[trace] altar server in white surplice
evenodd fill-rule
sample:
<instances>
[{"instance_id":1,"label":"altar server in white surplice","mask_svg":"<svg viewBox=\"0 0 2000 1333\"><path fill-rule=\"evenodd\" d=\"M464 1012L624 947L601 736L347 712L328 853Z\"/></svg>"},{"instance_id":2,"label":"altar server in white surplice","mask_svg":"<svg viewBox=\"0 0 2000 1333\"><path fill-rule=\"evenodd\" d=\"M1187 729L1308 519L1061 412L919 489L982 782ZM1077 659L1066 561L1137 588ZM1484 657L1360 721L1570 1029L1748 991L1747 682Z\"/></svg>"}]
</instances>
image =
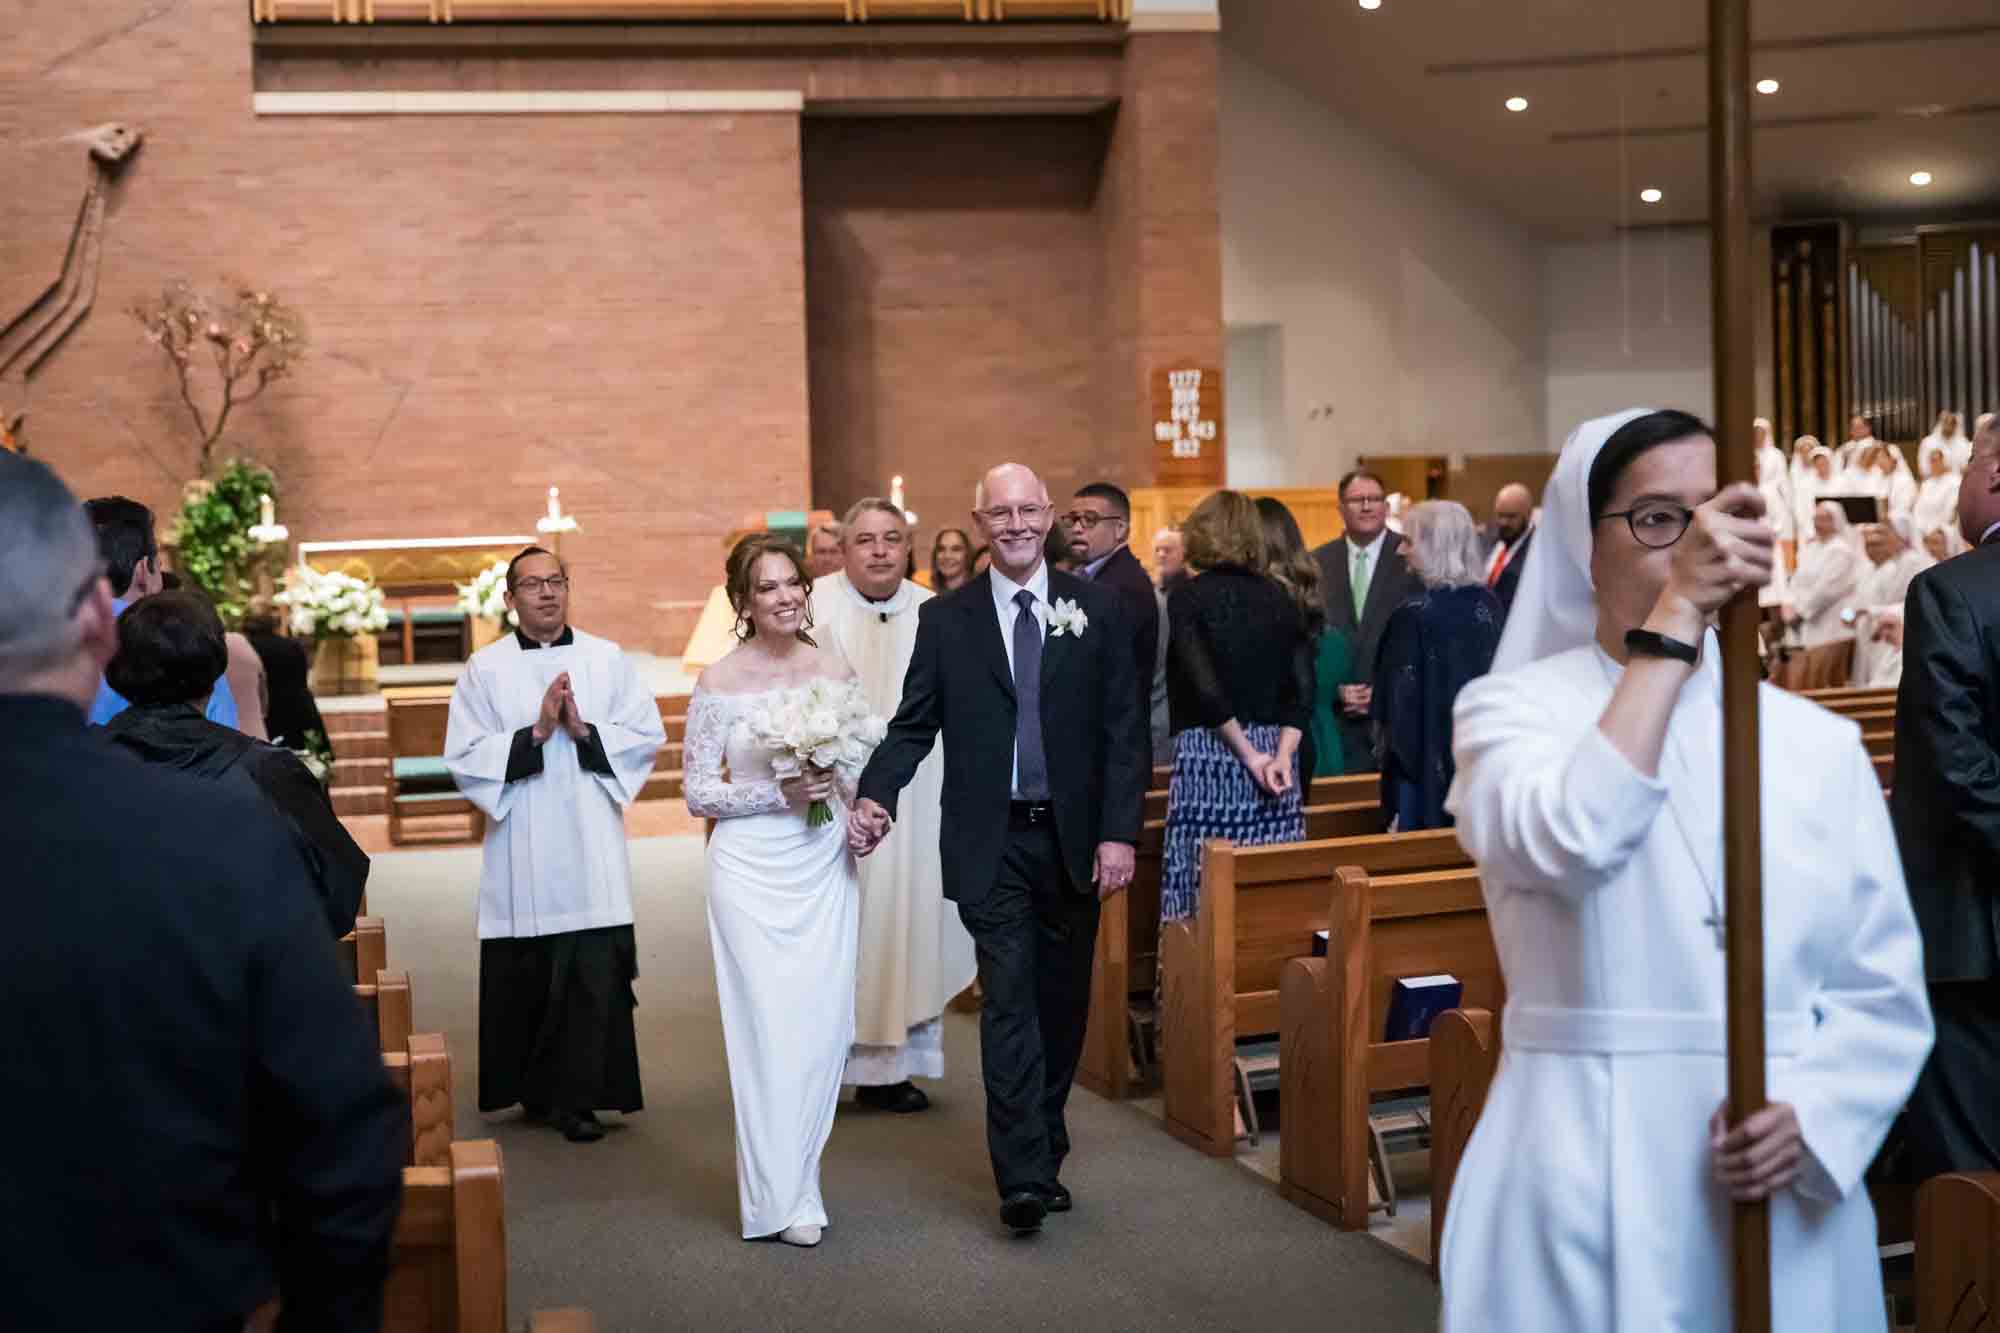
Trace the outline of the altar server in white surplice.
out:
<instances>
[{"instance_id":1,"label":"altar server in white surplice","mask_svg":"<svg viewBox=\"0 0 2000 1333\"><path fill-rule=\"evenodd\" d=\"M858 865L861 908L856 996L856 1035L844 1075L862 1105L895 1112L923 1111L930 1102L911 1080L943 1077L942 1014L950 999L971 984L977 969L972 937L943 899L939 825L943 781L943 745L921 762L906 792L904 824L911 836L893 839ZM877 715L895 716L915 643L919 608L933 594L904 577L910 548L906 517L889 500L870 497L851 507L842 525L844 570L815 582L811 601L814 635L854 669Z\"/></svg>"},{"instance_id":2,"label":"altar server in white surplice","mask_svg":"<svg viewBox=\"0 0 2000 1333\"><path fill-rule=\"evenodd\" d=\"M633 1017L636 956L623 808L638 796L664 738L656 700L618 645L571 629L567 622L568 579L556 556L530 547L508 565L507 599L520 628L472 655L451 697L445 760L458 789L484 812L487 820L479 901L480 971L480 1109L493 1112L520 1102L531 1118L550 1120L574 1143L603 1137L594 1110L637 1111L642 1105Z\"/></svg>"},{"instance_id":3,"label":"altar server in white surplice","mask_svg":"<svg viewBox=\"0 0 2000 1333\"><path fill-rule=\"evenodd\" d=\"M1455 708L1457 835L1477 863L1506 983L1501 1063L1451 1191L1441 1249L1444 1328L1572 1333L1730 1328L1730 1198L1770 1199L1775 1327L1793 1333L1876 1333L1886 1327L1873 1210L1861 1179L1928 1054L1932 1034L1916 929L1883 796L1854 724L1773 687L1762 687L1764 922L1770 1105L1730 1130L1719 1117L1726 1090L1719 648L1707 621L1729 597L1768 578L1774 547L1753 485L1718 491L1715 447L1705 425L1684 413L1630 412L1586 423L1568 440L1546 493L1544 518L1491 674L1466 687Z\"/></svg>"}]
</instances>

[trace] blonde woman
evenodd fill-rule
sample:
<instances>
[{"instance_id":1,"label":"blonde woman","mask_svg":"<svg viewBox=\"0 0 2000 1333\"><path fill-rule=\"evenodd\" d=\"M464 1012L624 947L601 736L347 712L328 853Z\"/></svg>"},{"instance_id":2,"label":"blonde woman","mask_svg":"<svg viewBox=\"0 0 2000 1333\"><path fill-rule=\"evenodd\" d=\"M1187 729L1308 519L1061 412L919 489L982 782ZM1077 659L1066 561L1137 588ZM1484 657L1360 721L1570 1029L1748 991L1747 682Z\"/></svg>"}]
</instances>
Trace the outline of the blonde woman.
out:
<instances>
[{"instance_id":1,"label":"blonde woman","mask_svg":"<svg viewBox=\"0 0 2000 1333\"><path fill-rule=\"evenodd\" d=\"M1224 489L1203 500L1184 525L1187 563L1202 572L1169 595L1168 696L1174 747L1162 876L1162 920L1191 917L1199 904L1200 845L1208 838L1226 838L1241 846L1303 839L1298 750L1310 722L1311 676L1310 646L1303 614L1286 589L1264 573L1265 533L1255 502L1240 493Z\"/></svg>"}]
</instances>

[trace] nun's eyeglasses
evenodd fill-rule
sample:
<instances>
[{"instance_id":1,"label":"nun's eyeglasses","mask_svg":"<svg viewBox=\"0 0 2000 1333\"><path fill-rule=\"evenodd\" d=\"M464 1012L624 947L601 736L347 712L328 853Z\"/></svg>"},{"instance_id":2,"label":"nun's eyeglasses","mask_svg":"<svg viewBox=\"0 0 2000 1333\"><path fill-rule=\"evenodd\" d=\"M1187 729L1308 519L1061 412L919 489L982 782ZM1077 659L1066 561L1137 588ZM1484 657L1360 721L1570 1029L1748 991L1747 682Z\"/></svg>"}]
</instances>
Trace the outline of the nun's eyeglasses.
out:
<instances>
[{"instance_id":1,"label":"nun's eyeglasses","mask_svg":"<svg viewBox=\"0 0 2000 1333\"><path fill-rule=\"evenodd\" d=\"M1648 548L1661 549L1673 546L1682 538L1691 523L1694 511L1683 504L1667 500L1645 501L1625 511L1611 512L1599 515L1599 521L1616 518L1624 519L1635 540Z\"/></svg>"}]
</instances>

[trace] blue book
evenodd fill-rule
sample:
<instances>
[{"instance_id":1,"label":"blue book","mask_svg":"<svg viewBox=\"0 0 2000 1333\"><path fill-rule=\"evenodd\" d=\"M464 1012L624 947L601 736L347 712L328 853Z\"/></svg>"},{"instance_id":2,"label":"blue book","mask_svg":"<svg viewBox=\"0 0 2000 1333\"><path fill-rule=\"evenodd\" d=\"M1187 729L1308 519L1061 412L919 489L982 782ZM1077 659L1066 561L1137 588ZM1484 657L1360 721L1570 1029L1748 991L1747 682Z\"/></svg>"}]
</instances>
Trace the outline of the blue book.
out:
<instances>
[{"instance_id":1,"label":"blue book","mask_svg":"<svg viewBox=\"0 0 2000 1333\"><path fill-rule=\"evenodd\" d=\"M1441 1013L1459 1005L1463 991L1462 983L1449 973L1397 979L1393 986L1387 1017L1385 1041L1392 1042L1412 1040L1426 1037L1435 1018Z\"/></svg>"}]
</instances>

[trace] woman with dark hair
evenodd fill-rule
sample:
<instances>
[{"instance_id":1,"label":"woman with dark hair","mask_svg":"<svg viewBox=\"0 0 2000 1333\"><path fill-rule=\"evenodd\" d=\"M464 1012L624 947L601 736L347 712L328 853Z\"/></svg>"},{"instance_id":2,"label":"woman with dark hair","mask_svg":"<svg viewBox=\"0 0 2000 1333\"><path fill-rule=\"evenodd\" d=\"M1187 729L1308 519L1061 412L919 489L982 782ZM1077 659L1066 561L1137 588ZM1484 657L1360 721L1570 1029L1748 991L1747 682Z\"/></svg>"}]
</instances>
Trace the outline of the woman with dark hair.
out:
<instances>
[{"instance_id":1,"label":"woman with dark hair","mask_svg":"<svg viewBox=\"0 0 2000 1333\"><path fill-rule=\"evenodd\" d=\"M1681 412L1633 412L1585 423L1566 443L1544 497L1544 515L1491 672L1463 689L1455 713L1457 839L1475 861L1505 988L1501 1062L1452 1186L1440 1252L1443 1329L1679 1330L1712 1333L1729 1329L1730 1204L1768 1200L1772 1311L1788 1333L1884 1328L1875 1210L1861 1181L1931 1050L1922 949L1881 787L1852 723L1770 685L1760 686L1764 983L1771 1102L1730 1114L1728 1088L1721 673L1712 617L1771 578L1776 542L1754 483L1718 484L1716 442L1701 420Z\"/></svg>"},{"instance_id":2,"label":"woman with dark hair","mask_svg":"<svg viewBox=\"0 0 2000 1333\"><path fill-rule=\"evenodd\" d=\"M930 587L933 592L940 595L964 585L972 578L973 547L967 534L962 529L946 528L937 533L930 558Z\"/></svg>"},{"instance_id":3,"label":"woman with dark hair","mask_svg":"<svg viewBox=\"0 0 2000 1333\"><path fill-rule=\"evenodd\" d=\"M310 688L310 658L303 644L282 634L280 618L265 599L254 601L243 622L243 633L262 663L268 699L264 721L272 743L293 751L310 751L330 763L331 755L326 728Z\"/></svg>"},{"instance_id":4,"label":"woman with dark hair","mask_svg":"<svg viewBox=\"0 0 2000 1333\"><path fill-rule=\"evenodd\" d=\"M1299 746L1301 785L1309 785L1313 778L1339 775L1346 772L1338 689L1352 681L1352 650L1347 634L1327 623L1320 568L1303 541L1302 534L1289 508L1273 497L1259 497L1254 501L1264 529L1264 572L1286 591L1303 617L1312 658L1312 688L1310 694L1310 724Z\"/></svg>"},{"instance_id":5,"label":"woman with dark hair","mask_svg":"<svg viewBox=\"0 0 2000 1333\"><path fill-rule=\"evenodd\" d=\"M1162 875L1162 921L1191 917L1199 907L1200 845L1212 837L1247 845L1301 840L1304 834L1297 751L1310 724L1311 647L1302 610L1285 587L1267 575L1264 524L1252 499L1225 489L1204 498L1184 524L1188 564L1201 572L1169 595L1168 695L1174 755L1169 791Z\"/></svg>"},{"instance_id":6,"label":"woman with dark hair","mask_svg":"<svg viewBox=\"0 0 2000 1333\"><path fill-rule=\"evenodd\" d=\"M690 702L684 765L686 803L693 814L716 821L707 849L707 904L734 1111L741 1235L808 1248L819 1244L828 1217L820 1186L820 1159L830 1133L854 1033L859 902L855 857L848 847L846 811L816 825L807 816L815 800L852 804L852 795L831 771L809 766L798 772L754 738L748 722L801 687L854 680L838 654L818 648L809 632L812 577L800 551L772 534L754 534L738 542L727 560L725 585L736 619L737 646L702 673Z\"/></svg>"},{"instance_id":7,"label":"woman with dark hair","mask_svg":"<svg viewBox=\"0 0 2000 1333\"><path fill-rule=\"evenodd\" d=\"M1466 507L1451 501L1426 501L1405 513L1405 558L1423 586L1422 595L1401 605L1389 618L1378 654L1370 706L1380 749L1383 814L1398 832L1447 827L1454 821L1443 806L1456 769L1452 756L1452 709L1463 686L1490 670L1505 614L1496 595L1486 586L1479 531Z\"/></svg>"},{"instance_id":8,"label":"woman with dark hair","mask_svg":"<svg viewBox=\"0 0 2000 1333\"><path fill-rule=\"evenodd\" d=\"M130 705L104 726L110 739L142 760L259 793L276 816L284 819L311 873L335 938L351 932L369 871L369 860L336 817L324 788L293 754L203 718L203 710L229 660L221 621L206 599L187 592L155 594L128 607L118 620L118 652L106 668L106 680Z\"/></svg>"}]
</instances>

